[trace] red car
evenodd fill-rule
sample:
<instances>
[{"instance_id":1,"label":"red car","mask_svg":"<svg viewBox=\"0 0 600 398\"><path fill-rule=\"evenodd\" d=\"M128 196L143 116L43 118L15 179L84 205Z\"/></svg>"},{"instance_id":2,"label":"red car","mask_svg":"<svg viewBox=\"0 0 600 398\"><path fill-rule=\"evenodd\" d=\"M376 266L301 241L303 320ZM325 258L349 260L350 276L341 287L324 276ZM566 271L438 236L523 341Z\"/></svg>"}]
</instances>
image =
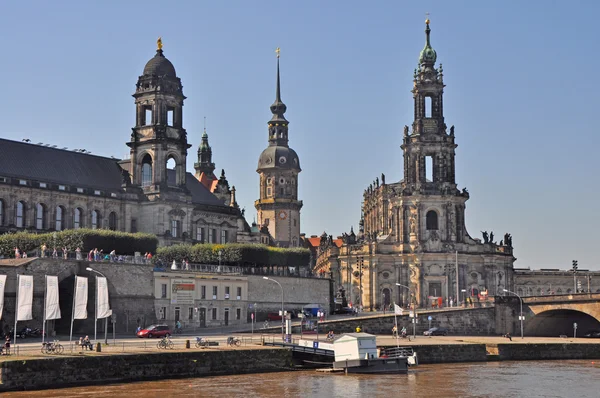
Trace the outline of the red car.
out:
<instances>
[{"instance_id":1,"label":"red car","mask_svg":"<svg viewBox=\"0 0 600 398\"><path fill-rule=\"evenodd\" d=\"M161 337L168 337L172 334L169 326L165 325L152 325L148 327L137 332L136 335L141 338L148 337L146 338Z\"/></svg>"}]
</instances>

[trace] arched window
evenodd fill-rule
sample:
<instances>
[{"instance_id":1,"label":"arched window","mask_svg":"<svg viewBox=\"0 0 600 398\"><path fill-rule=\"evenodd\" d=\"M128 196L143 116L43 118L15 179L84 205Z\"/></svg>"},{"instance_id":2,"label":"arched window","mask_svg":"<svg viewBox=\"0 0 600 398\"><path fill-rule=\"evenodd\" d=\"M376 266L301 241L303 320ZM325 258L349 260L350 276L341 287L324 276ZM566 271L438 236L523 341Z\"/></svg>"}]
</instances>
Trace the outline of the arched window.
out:
<instances>
[{"instance_id":1,"label":"arched window","mask_svg":"<svg viewBox=\"0 0 600 398\"><path fill-rule=\"evenodd\" d=\"M99 222L99 213L97 210L93 210L91 214L91 228L93 229L97 229L100 227Z\"/></svg>"},{"instance_id":2,"label":"arched window","mask_svg":"<svg viewBox=\"0 0 600 398\"><path fill-rule=\"evenodd\" d=\"M76 208L74 211L74 216L73 227L74 229L78 229L83 227L82 222L82 211L80 208Z\"/></svg>"},{"instance_id":3,"label":"arched window","mask_svg":"<svg viewBox=\"0 0 600 398\"><path fill-rule=\"evenodd\" d=\"M169 156L166 163L167 175L167 182L169 186L177 186L178 179L179 175L179 169L176 162L175 158L171 156ZM173 180L173 178L169 179L168 177L169 173L168 170L175 170L175 175Z\"/></svg>"},{"instance_id":4,"label":"arched window","mask_svg":"<svg viewBox=\"0 0 600 398\"><path fill-rule=\"evenodd\" d=\"M111 212L109 215L109 229L113 231L117 230L117 216L115 212Z\"/></svg>"},{"instance_id":5,"label":"arched window","mask_svg":"<svg viewBox=\"0 0 600 398\"><path fill-rule=\"evenodd\" d=\"M0 201L0 226L4 225L3 224L4 216L4 202L1 198Z\"/></svg>"},{"instance_id":6,"label":"arched window","mask_svg":"<svg viewBox=\"0 0 600 398\"><path fill-rule=\"evenodd\" d=\"M55 230L58 231L62 231L64 228L63 220L64 218L64 208L61 206L57 206L56 209L55 226Z\"/></svg>"},{"instance_id":7,"label":"arched window","mask_svg":"<svg viewBox=\"0 0 600 398\"><path fill-rule=\"evenodd\" d=\"M36 207L36 229L41 230L45 228L45 205L41 204L38 203Z\"/></svg>"},{"instance_id":8,"label":"arched window","mask_svg":"<svg viewBox=\"0 0 600 398\"><path fill-rule=\"evenodd\" d=\"M143 187L150 186L152 183L152 159L150 155L146 154L143 159L142 162L142 185Z\"/></svg>"},{"instance_id":9,"label":"arched window","mask_svg":"<svg viewBox=\"0 0 600 398\"><path fill-rule=\"evenodd\" d=\"M24 227L25 219L25 210L26 212L25 204L23 201L19 201L16 205L15 222L16 227L18 228L22 228Z\"/></svg>"},{"instance_id":10,"label":"arched window","mask_svg":"<svg viewBox=\"0 0 600 398\"><path fill-rule=\"evenodd\" d=\"M292 242L292 247L297 247L298 245L297 237L293 237Z\"/></svg>"},{"instance_id":11,"label":"arched window","mask_svg":"<svg viewBox=\"0 0 600 398\"><path fill-rule=\"evenodd\" d=\"M431 210L427 212L426 217L426 229L429 230L438 230L438 216L436 211L432 210Z\"/></svg>"}]
</instances>

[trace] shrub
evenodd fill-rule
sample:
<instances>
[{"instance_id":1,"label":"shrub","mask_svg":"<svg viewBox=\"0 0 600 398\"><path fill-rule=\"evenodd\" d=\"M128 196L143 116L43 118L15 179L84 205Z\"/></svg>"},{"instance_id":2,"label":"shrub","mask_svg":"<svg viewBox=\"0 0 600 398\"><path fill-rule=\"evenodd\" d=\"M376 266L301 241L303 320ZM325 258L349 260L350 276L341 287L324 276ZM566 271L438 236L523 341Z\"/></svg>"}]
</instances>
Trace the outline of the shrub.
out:
<instances>
[{"instance_id":1,"label":"shrub","mask_svg":"<svg viewBox=\"0 0 600 398\"><path fill-rule=\"evenodd\" d=\"M263 245L253 244L242 244L233 243L229 244L198 244L194 245L182 244L165 247L160 247L157 251L156 256L153 257L154 261L161 261L168 265L174 260L180 262L185 259L193 263L206 264L219 264L219 251L221 251L221 264L226 265L235 265L268 266L272 265L287 266L297 266L308 265L310 258L310 250L303 248L294 248L288 249L271 247Z\"/></svg>"},{"instance_id":2,"label":"shrub","mask_svg":"<svg viewBox=\"0 0 600 398\"><path fill-rule=\"evenodd\" d=\"M51 250L54 246L59 250L65 247L72 252L78 247L84 252L95 248L102 249L107 253L114 250L119 254L131 255L137 252L156 252L158 241L155 235L142 233L129 233L117 231L84 229L79 229L48 233L39 234L27 232L12 233L0 235L0 254L9 257L14 257L14 248L18 247L21 251L32 251L40 248L43 243Z\"/></svg>"}]
</instances>

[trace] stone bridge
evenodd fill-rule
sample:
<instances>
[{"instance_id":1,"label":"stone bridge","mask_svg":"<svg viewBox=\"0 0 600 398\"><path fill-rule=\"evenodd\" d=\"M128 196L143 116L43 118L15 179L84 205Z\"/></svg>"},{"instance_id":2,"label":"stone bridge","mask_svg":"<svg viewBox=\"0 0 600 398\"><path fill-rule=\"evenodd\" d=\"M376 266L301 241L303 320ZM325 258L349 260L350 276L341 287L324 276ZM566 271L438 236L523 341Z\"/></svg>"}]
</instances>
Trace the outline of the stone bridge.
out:
<instances>
[{"instance_id":1,"label":"stone bridge","mask_svg":"<svg viewBox=\"0 0 600 398\"><path fill-rule=\"evenodd\" d=\"M523 297L524 331L525 336L544 336L557 337L561 335L573 336L573 324L577 322L577 336L582 336L590 331L600 331L600 294L594 293ZM515 336L520 335L520 326L518 318L520 310L520 298L513 296L499 296L494 298L494 304L488 302L486 306L471 308L448 308L436 310L417 309L418 317L416 331L418 335L430 327L445 327L452 335L501 335L508 332ZM353 332L358 325L364 332L379 334L390 334L395 319L393 314L378 314L327 321L320 324L320 331L333 330L337 333ZM405 326L412 334L412 324L406 310L404 315L397 317L399 327ZM427 318L431 317L431 323Z\"/></svg>"}]
</instances>

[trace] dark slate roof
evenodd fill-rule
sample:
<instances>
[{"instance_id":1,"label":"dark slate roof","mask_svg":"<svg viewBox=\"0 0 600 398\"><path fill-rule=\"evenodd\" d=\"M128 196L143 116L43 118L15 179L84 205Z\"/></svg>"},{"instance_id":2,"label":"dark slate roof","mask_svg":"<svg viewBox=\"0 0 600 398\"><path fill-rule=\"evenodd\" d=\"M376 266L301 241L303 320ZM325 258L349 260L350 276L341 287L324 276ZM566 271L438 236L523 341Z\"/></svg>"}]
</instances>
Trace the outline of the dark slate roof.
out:
<instances>
[{"instance_id":1,"label":"dark slate roof","mask_svg":"<svg viewBox=\"0 0 600 398\"><path fill-rule=\"evenodd\" d=\"M257 170L261 170L270 168L293 169L301 171L297 153L292 149L288 147L271 145L264 150L260 155Z\"/></svg>"},{"instance_id":2,"label":"dark slate roof","mask_svg":"<svg viewBox=\"0 0 600 398\"><path fill-rule=\"evenodd\" d=\"M156 54L153 58L148 61L144 68L143 75L153 76L166 76L174 78L176 77L175 69L173 65L163 54L163 50L157 50Z\"/></svg>"},{"instance_id":3,"label":"dark slate roof","mask_svg":"<svg viewBox=\"0 0 600 398\"><path fill-rule=\"evenodd\" d=\"M121 169L117 162L118 160L66 150L57 149L43 146L4 139L0 139L0 176L25 179L88 188L117 191L121 189Z\"/></svg>"},{"instance_id":4,"label":"dark slate roof","mask_svg":"<svg viewBox=\"0 0 600 398\"><path fill-rule=\"evenodd\" d=\"M197 204L203 204L220 206L224 206L224 203L220 200L212 193L199 181L194 177L195 176L188 172L186 174L186 186L190 192L192 196L192 203ZM176 186L176 171L172 169L167 169L168 186Z\"/></svg>"}]
</instances>

